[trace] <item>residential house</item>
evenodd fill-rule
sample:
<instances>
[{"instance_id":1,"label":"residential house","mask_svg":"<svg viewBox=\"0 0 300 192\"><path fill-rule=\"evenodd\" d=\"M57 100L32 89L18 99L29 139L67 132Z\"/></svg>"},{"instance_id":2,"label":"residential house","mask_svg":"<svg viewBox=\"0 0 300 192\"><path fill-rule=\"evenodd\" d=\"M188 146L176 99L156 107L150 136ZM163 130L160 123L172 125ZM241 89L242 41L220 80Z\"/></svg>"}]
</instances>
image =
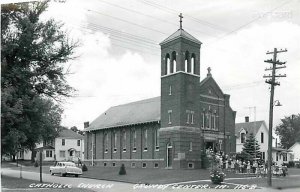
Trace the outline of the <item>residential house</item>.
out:
<instances>
[{"instance_id":1,"label":"residential house","mask_svg":"<svg viewBox=\"0 0 300 192\"><path fill-rule=\"evenodd\" d=\"M40 156L36 154L42 149L42 153L43 161L77 161L79 157L81 159L83 158L84 150L84 136L81 135L69 129L63 128L60 132L57 138L56 137L53 141L47 142L45 142L37 144L36 148L33 153L35 158L38 159L39 157ZM26 151L24 152L20 152L19 157L20 155L19 159L30 160L32 152L30 151Z\"/></svg>"},{"instance_id":2,"label":"residential house","mask_svg":"<svg viewBox=\"0 0 300 192\"><path fill-rule=\"evenodd\" d=\"M236 123L235 127L236 143L236 151L237 153L242 151L244 143L245 143L247 138L252 132L256 139L257 140L260 147L260 152L262 152L262 159L267 160L268 156L267 152L268 148L268 129L266 125L265 121L257 121L249 122L249 116L245 117L245 122L241 123Z\"/></svg>"},{"instance_id":3,"label":"residential house","mask_svg":"<svg viewBox=\"0 0 300 192\"><path fill-rule=\"evenodd\" d=\"M300 142L296 142L296 143L289 148L289 149L291 152L291 161L300 161Z\"/></svg>"}]
</instances>

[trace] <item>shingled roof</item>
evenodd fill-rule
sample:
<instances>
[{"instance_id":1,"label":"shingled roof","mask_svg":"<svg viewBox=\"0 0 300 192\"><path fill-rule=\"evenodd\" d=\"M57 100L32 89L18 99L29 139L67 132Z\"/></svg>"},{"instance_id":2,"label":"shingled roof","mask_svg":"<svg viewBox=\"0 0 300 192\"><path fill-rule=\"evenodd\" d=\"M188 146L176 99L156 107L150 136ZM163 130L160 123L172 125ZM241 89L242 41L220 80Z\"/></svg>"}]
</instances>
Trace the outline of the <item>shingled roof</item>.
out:
<instances>
[{"instance_id":1,"label":"shingled roof","mask_svg":"<svg viewBox=\"0 0 300 192\"><path fill-rule=\"evenodd\" d=\"M58 137L66 138L79 139L83 139L84 137L84 136L77 133L69 129L65 128L64 128L59 132L59 136Z\"/></svg>"},{"instance_id":2,"label":"shingled roof","mask_svg":"<svg viewBox=\"0 0 300 192\"><path fill-rule=\"evenodd\" d=\"M122 105L116 106L110 108L98 117L91 123L89 127L83 131L89 131L109 128L126 126L129 125L140 124L160 121L160 97L155 97L149 99L143 100Z\"/></svg>"},{"instance_id":3,"label":"shingled roof","mask_svg":"<svg viewBox=\"0 0 300 192\"><path fill-rule=\"evenodd\" d=\"M181 37L182 38L184 38L199 44L202 44L199 40L194 37L184 30L182 29L178 29L178 30L163 41L159 44L161 45L169 42Z\"/></svg>"},{"instance_id":4,"label":"shingled roof","mask_svg":"<svg viewBox=\"0 0 300 192\"><path fill-rule=\"evenodd\" d=\"M250 122L236 123L235 126L235 135L239 136L239 132L240 132L242 128L247 132L250 134L250 133L254 133L252 134L256 135L259 129L262 125L263 124L264 124L266 128L267 127L264 121L252 121L254 122Z\"/></svg>"}]
</instances>

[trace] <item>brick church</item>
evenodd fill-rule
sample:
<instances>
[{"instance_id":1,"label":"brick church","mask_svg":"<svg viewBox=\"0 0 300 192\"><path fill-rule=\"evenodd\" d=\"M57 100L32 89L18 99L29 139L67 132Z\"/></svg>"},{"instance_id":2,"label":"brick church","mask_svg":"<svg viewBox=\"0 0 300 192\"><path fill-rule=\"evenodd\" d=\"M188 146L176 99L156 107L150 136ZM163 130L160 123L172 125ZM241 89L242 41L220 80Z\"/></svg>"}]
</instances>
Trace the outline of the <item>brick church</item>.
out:
<instances>
[{"instance_id":1,"label":"brick church","mask_svg":"<svg viewBox=\"0 0 300 192\"><path fill-rule=\"evenodd\" d=\"M201 168L201 153L210 148L216 151L222 151L225 155L236 151L235 124L235 120L236 112L231 109L230 104L230 95L224 94L212 76L210 67L208 69L207 76L200 82L200 49L202 43L183 29L181 18L180 20L180 27L177 31L160 43L161 49L161 96L122 105L111 107L89 124L85 123L85 162L96 166L113 167L123 164L127 167L150 168L155 168L192 169Z\"/></svg>"}]
</instances>

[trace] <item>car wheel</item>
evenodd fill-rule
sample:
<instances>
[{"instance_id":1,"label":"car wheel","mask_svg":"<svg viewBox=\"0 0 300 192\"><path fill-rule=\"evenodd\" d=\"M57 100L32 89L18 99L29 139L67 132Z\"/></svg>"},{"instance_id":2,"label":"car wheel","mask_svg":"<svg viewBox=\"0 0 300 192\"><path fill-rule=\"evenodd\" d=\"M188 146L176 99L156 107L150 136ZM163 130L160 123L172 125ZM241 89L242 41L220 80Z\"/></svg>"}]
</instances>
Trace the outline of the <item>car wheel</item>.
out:
<instances>
[{"instance_id":1,"label":"car wheel","mask_svg":"<svg viewBox=\"0 0 300 192\"><path fill-rule=\"evenodd\" d=\"M61 172L60 175L61 177L65 177L65 174Z\"/></svg>"},{"instance_id":2,"label":"car wheel","mask_svg":"<svg viewBox=\"0 0 300 192\"><path fill-rule=\"evenodd\" d=\"M54 172L53 174L51 170L50 173L52 175L54 175Z\"/></svg>"},{"instance_id":3,"label":"car wheel","mask_svg":"<svg viewBox=\"0 0 300 192\"><path fill-rule=\"evenodd\" d=\"M78 177L80 175L75 175L75 177Z\"/></svg>"}]
</instances>

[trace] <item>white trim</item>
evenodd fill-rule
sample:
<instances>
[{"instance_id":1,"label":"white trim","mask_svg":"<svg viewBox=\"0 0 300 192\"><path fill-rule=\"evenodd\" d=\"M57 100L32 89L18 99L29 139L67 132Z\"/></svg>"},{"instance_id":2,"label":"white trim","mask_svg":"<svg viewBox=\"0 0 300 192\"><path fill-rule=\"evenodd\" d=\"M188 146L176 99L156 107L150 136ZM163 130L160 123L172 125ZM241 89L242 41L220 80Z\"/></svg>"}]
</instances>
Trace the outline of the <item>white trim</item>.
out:
<instances>
[{"instance_id":1,"label":"white trim","mask_svg":"<svg viewBox=\"0 0 300 192\"><path fill-rule=\"evenodd\" d=\"M189 73L182 71L177 71L177 72L165 75L164 75L160 77L163 78L177 74L181 73L189 75L200 78L200 75L196 75L196 74Z\"/></svg>"},{"instance_id":2,"label":"white trim","mask_svg":"<svg viewBox=\"0 0 300 192\"><path fill-rule=\"evenodd\" d=\"M222 107L224 107L224 105L220 104L218 104L207 102L200 101L200 103L211 105Z\"/></svg>"},{"instance_id":3,"label":"white trim","mask_svg":"<svg viewBox=\"0 0 300 192\"><path fill-rule=\"evenodd\" d=\"M200 94L201 97L203 97L216 100L223 101L224 101L224 99L212 96L204 95L205 94Z\"/></svg>"}]
</instances>

